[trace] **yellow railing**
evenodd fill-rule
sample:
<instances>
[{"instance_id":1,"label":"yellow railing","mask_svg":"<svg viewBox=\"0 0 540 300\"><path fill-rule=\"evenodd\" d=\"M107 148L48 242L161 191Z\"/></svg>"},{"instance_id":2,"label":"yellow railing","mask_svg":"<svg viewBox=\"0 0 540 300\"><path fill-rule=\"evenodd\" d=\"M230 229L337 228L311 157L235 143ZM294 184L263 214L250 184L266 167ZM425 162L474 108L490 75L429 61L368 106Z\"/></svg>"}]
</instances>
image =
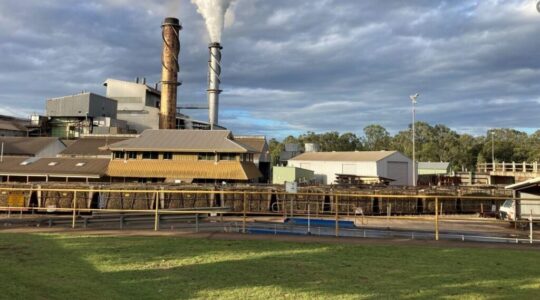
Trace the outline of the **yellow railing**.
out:
<instances>
[{"instance_id":1,"label":"yellow railing","mask_svg":"<svg viewBox=\"0 0 540 300\"><path fill-rule=\"evenodd\" d=\"M335 222L335 235L340 236L340 220L348 220L353 217L355 221L361 211L362 222L372 220L378 220L382 218L400 220L412 219L416 220L433 221L433 231L435 235L435 240L439 240L439 224L443 216L443 211L452 211L447 205L457 205L458 200L461 206L469 205L475 209L480 208L478 212L484 212L484 204L497 203L510 199L518 200L510 197L477 196L435 195L405 195L371 194L337 192L331 193L300 192L295 194L273 191L203 191L199 190L127 189L43 188L36 189L0 187L0 203L12 193L26 193L26 200L23 206L0 205L0 210L10 213L14 211L25 211L71 213L72 222L71 227L76 228L78 216L82 213L137 213L150 214L154 216L154 231L159 230L160 215L205 215L209 214L237 216L242 218L242 232L246 232L248 216L262 216L267 215L289 217L314 217L327 219L332 218ZM122 197L128 195L147 194L141 199L133 199L129 201L145 202L142 209L122 208L93 207L89 197L90 193L109 193L113 198L117 196ZM175 195L187 196L192 195L203 195L208 196L201 200L211 202L208 210L196 205L197 199L193 200L191 207L175 208L166 208L165 199ZM59 207L47 207L42 201L39 206L31 202L31 197L35 197L37 192L41 193L50 192L59 193L60 197L65 197L69 206ZM419 216L414 216L413 210L406 213L396 210L396 206L407 202L418 210L419 201L430 209L421 212ZM461 215L454 215L443 219L456 221L465 220ZM240 202L229 210L223 210L227 201L231 203ZM373 213L374 198L380 206L377 214ZM255 211L251 208L253 203L258 203L263 208ZM366 208L372 208L371 213L364 214ZM232 199L223 199L227 195L232 195ZM539 200L521 198L520 200ZM490 211L490 207L486 207L486 211ZM258 199L252 198L259 195Z\"/></svg>"}]
</instances>

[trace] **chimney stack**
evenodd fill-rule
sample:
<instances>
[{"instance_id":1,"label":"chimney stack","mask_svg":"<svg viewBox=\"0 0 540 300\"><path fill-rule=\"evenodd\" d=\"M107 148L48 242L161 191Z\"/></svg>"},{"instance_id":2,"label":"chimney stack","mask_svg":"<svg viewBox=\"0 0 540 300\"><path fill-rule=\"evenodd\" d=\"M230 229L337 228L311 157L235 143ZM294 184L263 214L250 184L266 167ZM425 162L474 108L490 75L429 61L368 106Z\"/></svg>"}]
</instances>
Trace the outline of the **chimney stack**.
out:
<instances>
[{"instance_id":1,"label":"chimney stack","mask_svg":"<svg viewBox=\"0 0 540 300\"><path fill-rule=\"evenodd\" d=\"M176 129L177 87L181 84L178 82L179 62L178 57L180 48L179 33L182 28L181 24L177 18L165 18L162 27L163 48L162 57L162 77L161 81L162 85L161 97L160 118L159 122L160 126L159 129Z\"/></svg>"},{"instance_id":2,"label":"chimney stack","mask_svg":"<svg viewBox=\"0 0 540 300\"><path fill-rule=\"evenodd\" d=\"M211 43L209 46L209 62L208 85L208 90L209 120L212 129L214 129L214 126L218 125L219 101L219 95L221 92L220 88L221 78L221 50L223 49L219 43Z\"/></svg>"}]
</instances>

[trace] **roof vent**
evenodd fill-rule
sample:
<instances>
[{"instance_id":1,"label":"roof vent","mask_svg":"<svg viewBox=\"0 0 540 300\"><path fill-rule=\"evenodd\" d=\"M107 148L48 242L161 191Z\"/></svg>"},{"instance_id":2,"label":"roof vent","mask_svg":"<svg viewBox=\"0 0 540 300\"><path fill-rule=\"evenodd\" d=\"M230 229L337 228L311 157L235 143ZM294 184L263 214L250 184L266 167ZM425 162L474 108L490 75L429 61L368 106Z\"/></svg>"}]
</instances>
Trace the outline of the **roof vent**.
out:
<instances>
[{"instance_id":1,"label":"roof vent","mask_svg":"<svg viewBox=\"0 0 540 300\"><path fill-rule=\"evenodd\" d=\"M87 164L86 163L86 162L80 162L76 164L76 167L82 167Z\"/></svg>"},{"instance_id":2,"label":"roof vent","mask_svg":"<svg viewBox=\"0 0 540 300\"><path fill-rule=\"evenodd\" d=\"M51 162L47 165L50 166L54 166L58 165L58 162L53 162L55 161Z\"/></svg>"}]
</instances>

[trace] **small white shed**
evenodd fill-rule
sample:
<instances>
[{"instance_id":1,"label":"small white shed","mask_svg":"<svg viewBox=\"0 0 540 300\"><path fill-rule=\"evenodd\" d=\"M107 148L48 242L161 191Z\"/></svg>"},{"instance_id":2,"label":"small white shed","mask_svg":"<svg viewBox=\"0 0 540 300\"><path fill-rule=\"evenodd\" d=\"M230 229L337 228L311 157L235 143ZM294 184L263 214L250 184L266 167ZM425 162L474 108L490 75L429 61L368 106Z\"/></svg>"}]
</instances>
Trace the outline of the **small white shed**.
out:
<instances>
[{"instance_id":1,"label":"small white shed","mask_svg":"<svg viewBox=\"0 0 540 300\"><path fill-rule=\"evenodd\" d=\"M363 176L374 176L392 179L391 185L413 185L412 170L412 160L401 153L397 151L355 151L353 152L313 152L301 154L288 160L288 166L297 167L314 171L316 179L317 178L326 184L332 184L336 182L336 174L341 174Z\"/></svg>"}]
</instances>

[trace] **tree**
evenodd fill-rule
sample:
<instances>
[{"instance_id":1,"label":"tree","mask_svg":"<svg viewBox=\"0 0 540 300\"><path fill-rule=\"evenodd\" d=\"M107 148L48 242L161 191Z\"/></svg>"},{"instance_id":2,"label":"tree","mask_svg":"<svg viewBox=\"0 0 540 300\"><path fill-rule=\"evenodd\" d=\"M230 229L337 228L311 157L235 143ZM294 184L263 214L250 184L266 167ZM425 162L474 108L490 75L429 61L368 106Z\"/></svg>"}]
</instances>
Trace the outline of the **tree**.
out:
<instances>
[{"instance_id":1,"label":"tree","mask_svg":"<svg viewBox=\"0 0 540 300\"><path fill-rule=\"evenodd\" d=\"M363 130L364 132L364 137L363 142L365 150L373 151L386 150L390 150L391 146L391 138L387 130L383 126L376 124L366 126Z\"/></svg>"}]
</instances>

